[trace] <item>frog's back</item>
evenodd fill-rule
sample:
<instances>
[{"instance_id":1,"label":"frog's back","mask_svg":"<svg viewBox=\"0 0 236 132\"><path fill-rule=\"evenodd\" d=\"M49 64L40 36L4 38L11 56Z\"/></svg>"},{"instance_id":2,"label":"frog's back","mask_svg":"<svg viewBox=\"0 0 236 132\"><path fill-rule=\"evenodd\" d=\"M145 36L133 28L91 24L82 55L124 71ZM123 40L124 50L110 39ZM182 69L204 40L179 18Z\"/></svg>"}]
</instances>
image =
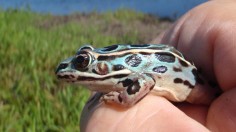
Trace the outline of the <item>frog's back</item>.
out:
<instances>
[{"instance_id":1,"label":"frog's back","mask_svg":"<svg viewBox=\"0 0 236 132\"><path fill-rule=\"evenodd\" d=\"M182 54L174 48L170 46L162 44L152 44L134 45L120 44L118 45L114 45L102 48L94 49L93 52L98 54L97 61L104 61L109 63L109 65L121 65L130 70L133 72L145 72L153 74L158 74L163 73L169 70L170 72L169 68L173 69L173 67L181 67L180 62L183 64L187 65L191 65L191 64L185 61Z\"/></svg>"},{"instance_id":2,"label":"frog's back","mask_svg":"<svg viewBox=\"0 0 236 132\"><path fill-rule=\"evenodd\" d=\"M116 52L123 52L127 51L132 50L135 52L139 52L141 50L148 50L147 53L149 50L153 50L162 51L171 52L176 54L182 57L184 56L177 50L171 46L170 46L163 44L141 44L143 45L139 44L116 44L118 45L113 45L101 48L94 49L94 52L96 52L100 54L108 54Z\"/></svg>"}]
</instances>

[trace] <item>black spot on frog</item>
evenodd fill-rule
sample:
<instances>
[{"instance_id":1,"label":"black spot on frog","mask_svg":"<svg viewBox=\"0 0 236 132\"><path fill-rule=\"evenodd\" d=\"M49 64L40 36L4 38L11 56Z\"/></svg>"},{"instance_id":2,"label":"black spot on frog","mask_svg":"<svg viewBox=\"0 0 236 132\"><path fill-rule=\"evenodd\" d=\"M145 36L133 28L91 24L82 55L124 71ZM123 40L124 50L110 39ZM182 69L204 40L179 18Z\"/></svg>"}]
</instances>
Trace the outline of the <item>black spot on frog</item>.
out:
<instances>
[{"instance_id":1,"label":"black spot on frog","mask_svg":"<svg viewBox=\"0 0 236 132\"><path fill-rule=\"evenodd\" d=\"M134 44L130 45L130 47L149 47L151 45L147 44Z\"/></svg>"},{"instance_id":2,"label":"black spot on frog","mask_svg":"<svg viewBox=\"0 0 236 132\"><path fill-rule=\"evenodd\" d=\"M184 61L180 59L179 60L180 64L184 67L188 67L189 65Z\"/></svg>"},{"instance_id":3,"label":"black spot on frog","mask_svg":"<svg viewBox=\"0 0 236 132\"><path fill-rule=\"evenodd\" d=\"M155 53L156 58L160 61L162 62L166 62L171 63L175 62L175 56L169 53Z\"/></svg>"},{"instance_id":4,"label":"black spot on frog","mask_svg":"<svg viewBox=\"0 0 236 132\"><path fill-rule=\"evenodd\" d=\"M135 54L128 56L125 60L126 64L133 67L137 67L142 61L141 57L136 54Z\"/></svg>"},{"instance_id":5,"label":"black spot on frog","mask_svg":"<svg viewBox=\"0 0 236 132\"><path fill-rule=\"evenodd\" d=\"M115 71L117 71L121 70L125 68L123 65L119 64L115 65L114 65L112 69Z\"/></svg>"},{"instance_id":6,"label":"black spot on frog","mask_svg":"<svg viewBox=\"0 0 236 132\"><path fill-rule=\"evenodd\" d=\"M155 72L160 73L165 73L167 71L167 67L165 66L158 66L156 68L155 66L152 70Z\"/></svg>"},{"instance_id":7,"label":"black spot on frog","mask_svg":"<svg viewBox=\"0 0 236 132\"><path fill-rule=\"evenodd\" d=\"M118 48L118 45L113 45L105 47L100 51L112 51Z\"/></svg>"}]
</instances>

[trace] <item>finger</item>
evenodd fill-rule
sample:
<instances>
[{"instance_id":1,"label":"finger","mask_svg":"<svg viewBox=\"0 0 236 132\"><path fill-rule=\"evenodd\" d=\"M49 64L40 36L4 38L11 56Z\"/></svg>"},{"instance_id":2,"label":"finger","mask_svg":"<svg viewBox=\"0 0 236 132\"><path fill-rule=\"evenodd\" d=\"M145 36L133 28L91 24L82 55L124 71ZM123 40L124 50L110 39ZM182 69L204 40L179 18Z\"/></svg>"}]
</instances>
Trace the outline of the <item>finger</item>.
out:
<instances>
[{"instance_id":1,"label":"finger","mask_svg":"<svg viewBox=\"0 0 236 132\"><path fill-rule=\"evenodd\" d=\"M174 105L178 106L177 107L187 115L193 119L197 121L203 125L205 126L206 124L206 118L208 111L209 106L203 105L197 105L186 103L178 103Z\"/></svg>"},{"instance_id":2,"label":"finger","mask_svg":"<svg viewBox=\"0 0 236 132\"><path fill-rule=\"evenodd\" d=\"M92 91L91 96L84 107L80 118L80 130L83 132L87 131L86 130L86 127L94 111L101 105L102 105L102 102L100 102L100 99L103 94L104 93L97 92L93 92Z\"/></svg>"},{"instance_id":3,"label":"finger","mask_svg":"<svg viewBox=\"0 0 236 132\"><path fill-rule=\"evenodd\" d=\"M209 131L203 126L194 120L190 118L178 109L165 99L157 96L149 95L146 97L133 107L127 109L110 105L102 105L98 107L100 108L93 111L94 112L83 111L83 115L89 114L89 116L85 116L90 120L85 125L84 131L105 131L103 130L110 131L148 131L162 131L179 131L177 130L186 131L192 130L201 131Z\"/></svg>"},{"instance_id":4,"label":"finger","mask_svg":"<svg viewBox=\"0 0 236 132\"><path fill-rule=\"evenodd\" d=\"M186 57L188 59L192 60L198 68L202 69L202 73L210 79L218 81L222 89L225 90L232 88L236 86L236 70L234 70L236 65L236 58L235 60L236 52L236 46L235 39L234 35L236 34L236 18L235 14L236 10L236 2L234 1L220 2L222 1L211 1L197 7L188 13L179 20L172 29L169 30L164 36L161 43L168 43L177 47Z\"/></svg>"},{"instance_id":5,"label":"finger","mask_svg":"<svg viewBox=\"0 0 236 132\"><path fill-rule=\"evenodd\" d=\"M234 88L226 92L215 101L210 108L209 113L207 119L207 127L211 129L213 131L224 131L226 132L235 131L236 125L236 95L236 88Z\"/></svg>"}]
</instances>

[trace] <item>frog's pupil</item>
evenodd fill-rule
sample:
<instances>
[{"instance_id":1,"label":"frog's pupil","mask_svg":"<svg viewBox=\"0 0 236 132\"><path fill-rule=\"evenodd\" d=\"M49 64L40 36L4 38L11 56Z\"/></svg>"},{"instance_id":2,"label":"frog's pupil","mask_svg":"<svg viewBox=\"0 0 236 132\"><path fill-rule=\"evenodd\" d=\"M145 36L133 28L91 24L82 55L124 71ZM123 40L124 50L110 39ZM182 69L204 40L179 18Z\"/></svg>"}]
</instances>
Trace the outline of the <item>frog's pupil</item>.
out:
<instances>
[{"instance_id":1,"label":"frog's pupil","mask_svg":"<svg viewBox=\"0 0 236 132\"><path fill-rule=\"evenodd\" d=\"M76 58L76 59L78 63L83 63L85 60L84 56L81 56L81 55Z\"/></svg>"}]
</instances>

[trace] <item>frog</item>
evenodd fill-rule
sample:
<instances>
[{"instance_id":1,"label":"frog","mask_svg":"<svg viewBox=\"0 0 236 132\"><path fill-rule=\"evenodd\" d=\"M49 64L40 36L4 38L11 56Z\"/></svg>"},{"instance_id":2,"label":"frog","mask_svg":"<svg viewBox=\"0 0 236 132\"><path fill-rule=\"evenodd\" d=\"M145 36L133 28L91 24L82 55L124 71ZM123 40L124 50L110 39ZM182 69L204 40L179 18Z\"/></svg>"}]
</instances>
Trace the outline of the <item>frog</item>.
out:
<instances>
[{"instance_id":1,"label":"frog","mask_svg":"<svg viewBox=\"0 0 236 132\"><path fill-rule=\"evenodd\" d=\"M194 64L186 59L183 54L174 47L163 44L116 44L101 48L95 48L90 45L83 45L73 56L61 61L57 67L55 72L58 79L70 83L79 84L87 87L89 90L102 93L100 101L107 104L112 103L127 107L133 106L145 97L146 95L151 94L163 97L172 102L186 102L194 104L198 104L209 105L220 93L220 91L210 84L198 71L198 70Z\"/></svg>"}]
</instances>

